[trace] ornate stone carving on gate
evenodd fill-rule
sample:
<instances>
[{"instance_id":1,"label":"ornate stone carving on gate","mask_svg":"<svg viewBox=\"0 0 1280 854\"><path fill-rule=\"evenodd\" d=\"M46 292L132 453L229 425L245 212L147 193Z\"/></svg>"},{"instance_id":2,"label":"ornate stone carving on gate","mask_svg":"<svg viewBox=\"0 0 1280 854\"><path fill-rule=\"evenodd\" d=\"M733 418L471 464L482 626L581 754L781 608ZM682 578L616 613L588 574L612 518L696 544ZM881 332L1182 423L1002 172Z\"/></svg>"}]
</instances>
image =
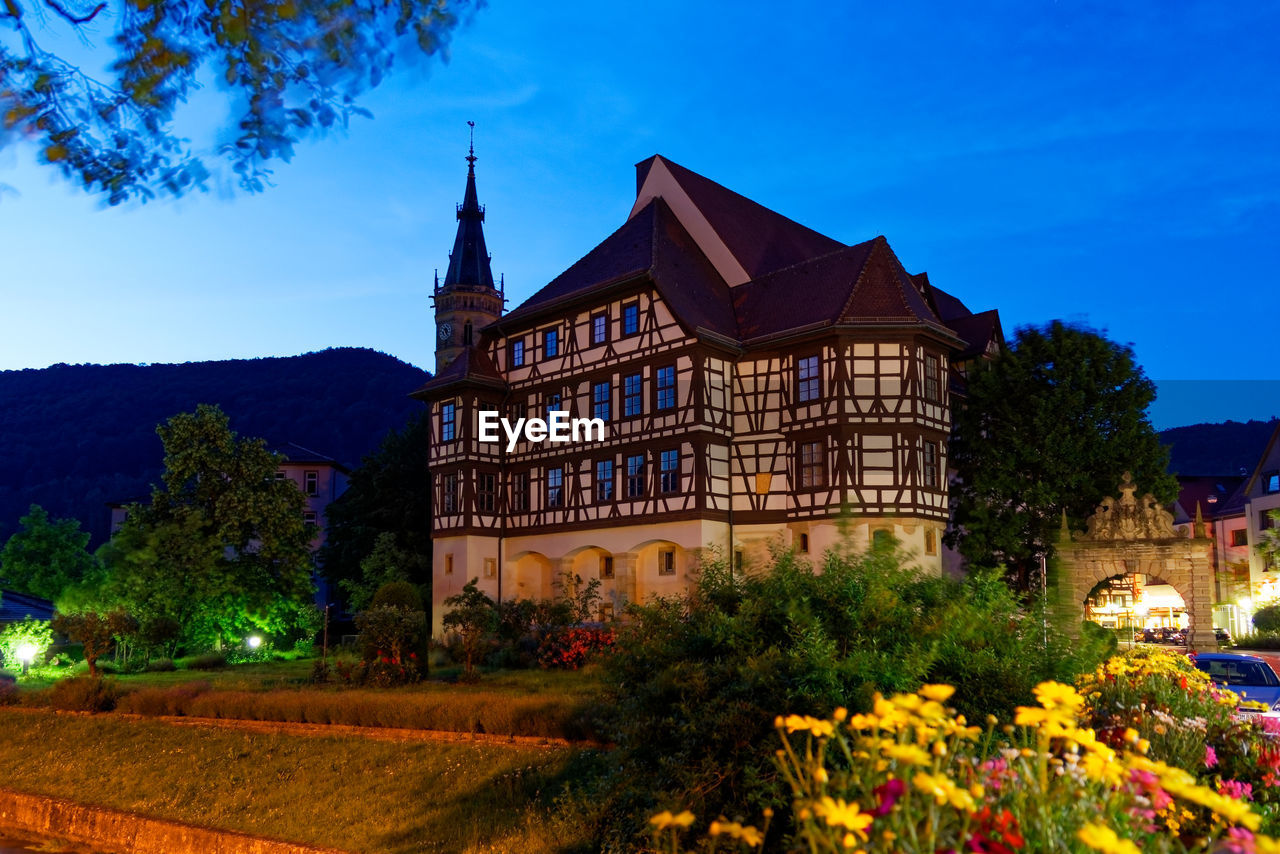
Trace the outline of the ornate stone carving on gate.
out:
<instances>
[{"instance_id":1,"label":"ornate stone carving on gate","mask_svg":"<svg viewBox=\"0 0 1280 854\"><path fill-rule=\"evenodd\" d=\"M1162 507L1150 493L1145 493L1139 501L1133 497L1138 487L1133 483L1131 473L1126 471L1119 487L1121 495L1119 501L1112 497L1107 496L1087 522L1088 531L1077 538L1092 541L1117 541L1172 539L1180 535L1173 529L1173 515Z\"/></svg>"}]
</instances>

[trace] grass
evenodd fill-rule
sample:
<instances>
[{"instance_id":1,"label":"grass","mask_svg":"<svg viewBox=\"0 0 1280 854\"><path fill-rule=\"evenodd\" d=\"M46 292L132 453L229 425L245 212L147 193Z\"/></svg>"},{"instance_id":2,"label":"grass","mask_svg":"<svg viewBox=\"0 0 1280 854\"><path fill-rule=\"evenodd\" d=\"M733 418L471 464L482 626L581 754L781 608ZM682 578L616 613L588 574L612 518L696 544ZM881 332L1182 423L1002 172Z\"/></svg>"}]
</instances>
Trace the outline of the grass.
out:
<instances>
[{"instance_id":1,"label":"grass","mask_svg":"<svg viewBox=\"0 0 1280 854\"><path fill-rule=\"evenodd\" d=\"M208 826L374 854L508 850L555 850L585 844L567 823L546 818L551 797L592 762L589 753L498 745L435 743L397 743L331 736L314 738L234 731L191 730L151 721L130 721L110 716L69 716L0 708L0 778L9 788Z\"/></svg>"}]
</instances>

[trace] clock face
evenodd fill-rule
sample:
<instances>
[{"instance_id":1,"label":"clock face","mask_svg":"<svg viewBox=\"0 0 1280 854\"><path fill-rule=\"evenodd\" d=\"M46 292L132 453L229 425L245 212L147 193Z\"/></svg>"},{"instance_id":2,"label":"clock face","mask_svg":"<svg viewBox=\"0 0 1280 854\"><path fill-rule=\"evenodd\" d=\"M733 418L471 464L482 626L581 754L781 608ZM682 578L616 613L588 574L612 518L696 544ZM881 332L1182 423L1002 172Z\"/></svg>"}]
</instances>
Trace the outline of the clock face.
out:
<instances>
[{"instance_id":1,"label":"clock face","mask_svg":"<svg viewBox=\"0 0 1280 854\"><path fill-rule=\"evenodd\" d=\"M448 342L451 338L453 329L451 323L446 322L440 324L438 328L438 337L441 342Z\"/></svg>"}]
</instances>

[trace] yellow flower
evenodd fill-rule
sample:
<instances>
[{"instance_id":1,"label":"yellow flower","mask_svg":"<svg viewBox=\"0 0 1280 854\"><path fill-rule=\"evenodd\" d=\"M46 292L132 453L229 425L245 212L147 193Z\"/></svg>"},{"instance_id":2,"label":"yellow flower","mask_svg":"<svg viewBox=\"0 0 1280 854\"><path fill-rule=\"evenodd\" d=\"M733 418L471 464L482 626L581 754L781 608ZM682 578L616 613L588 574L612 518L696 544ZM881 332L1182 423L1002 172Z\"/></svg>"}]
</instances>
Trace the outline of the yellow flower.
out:
<instances>
[{"instance_id":1,"label":"yellow flower","mask_svg":"<svg viewBox=\"0 0 1280 854\"><path fill-rule=\"evenodd\" d=\"M926 699L942 703L949 699L955 693L955 687L944 684L926 684L919 690L918 694Z\"/></svg>"},{"instance_id":2,"label":"yellow flower","mask_svg":"<svg viewBox=\"0 0 1280 854\"><path fill-rule=\"evenodd\" d=\"M916 788L929 795L933 796L936 803L940 806L949 802L953 807L971 812L976 809L973 797L968 791L959 788L946 775L941 773L932 775L918 772L912 781Z\"/></svg>"},{"instance_id":3,"label":"yellow flower","mask_svg":"<svg viewBox=\"0 0 1280 854\"><path fill-rule=\"evenodd\" d=\"M898 744L886 741L882 743L881 750L884 755L897 761L920 766L927 766L931 764L930 756L926 751L916 745L906 744Z\"/></svg>"},{"instance_id":4,"label":"yellow flower","mask_svg":"<svg viewBox=\"0 0 1280 854\"><path fill-rule=\"evenodd\" d=\"M1047 709L1066 708L1074 711L1082 707L1084 700L1072 686L1056 682L1043 682L1035 688L1034 692L1041 705Z\"/></svg>"},{"instance_id":5,"label":"yellow flower","mask_svg":"<svg viewBox=\"0 0 1280 854\"><path fill-rule=\"evenodd\" d=\"M842 799L835 799L828 797L823 797L820 801L814 804L814 811L824 817L829 826L842 826L856 834L863 840L867 839L866 828L873 822L873 815L861 812L857 803L847 803Z\"/></svg>"},{"instance_id":6,"label":"yellow flower","mask_svg":"<svg viewBox=\"0 0 1280 854\"><path fill-rule=\"evenodd\" d=\"M783 724L789 733L793 733L802 730L810 732L813 736L828 737L834 733L834 725L829 721L822 720L809 716L802 716L792 714L783 719Z\"/></svg>"},{"instance_id":7,"label":"yellow flower","mask_svg":"<svg viewBox=\"0 0 1280 854\"><path fill-rule=\"evenodd\" d=\"M690 811L686 810L674 815L669 811L664 811L651 817L649 821L659 830L663 830L672 827L688 828L694 820L694 816Z\"/></svg>"},{"instance_id":8,"label":"yellow flower","mask_svg":"<svg viewBox=\"0 0 1280 854\"><path fill-rule=\"evenodd\" d=\"M1141 854L1140 850L1132 841L1119 838L1114 830L1104 825L1091 823L1083 826L1077 833L1077 838L1086 845L1095 850L1110 854Z\"/></svg>"},{"instance_id":9,"label":"yellow flower","mask_svg":"<svg viewBox=\"0 0 1280 854\"><path fill-rule=\"evenodd\" d=\"M712 836L724 834L742 842L751 847L758 847L764 842L764 836L758 829L752 826L745 826L735 822L718 821L712 823L709 829Z\"/></svg>"}]
</instances>

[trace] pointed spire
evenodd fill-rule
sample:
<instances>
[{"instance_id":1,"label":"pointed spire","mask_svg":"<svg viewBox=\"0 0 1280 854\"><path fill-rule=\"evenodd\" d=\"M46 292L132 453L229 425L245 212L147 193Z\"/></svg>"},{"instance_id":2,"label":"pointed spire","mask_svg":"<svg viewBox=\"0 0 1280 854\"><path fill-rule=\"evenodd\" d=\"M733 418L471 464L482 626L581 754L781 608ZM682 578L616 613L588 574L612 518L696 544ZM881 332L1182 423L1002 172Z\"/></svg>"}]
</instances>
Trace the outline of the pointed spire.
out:
<instances>
[{"instance_id":1,"label":"pointed spire","mask_svg":"<svg viewBox=\"0 0 1280 854\"><path fill-rule=\"evenodd\" d=\"M447 289L456 286L494 288L489 256L485 243L482 226L485 216L484 208L479 205L476 187L474 165L477 158L474 154L474 122L468 121L471 131L471 142L467 156L468 170L467 180L463 203L457 209L458 229L443 287Z\"/></svg>"}]
</instances>

